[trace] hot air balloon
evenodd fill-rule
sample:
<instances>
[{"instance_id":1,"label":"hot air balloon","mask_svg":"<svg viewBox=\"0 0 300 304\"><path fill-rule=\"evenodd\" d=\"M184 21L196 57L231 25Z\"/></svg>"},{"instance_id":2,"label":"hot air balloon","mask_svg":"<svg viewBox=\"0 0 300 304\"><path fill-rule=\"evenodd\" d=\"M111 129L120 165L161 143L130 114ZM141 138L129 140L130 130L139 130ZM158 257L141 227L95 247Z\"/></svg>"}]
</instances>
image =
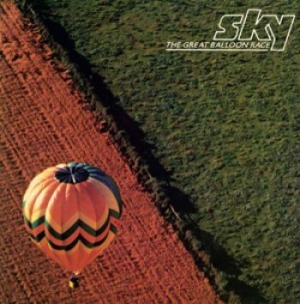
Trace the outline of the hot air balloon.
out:
<instances>
[{"instance_id":1,"label":"hot air balloon","mask_svg":"<svg viewBox=\"0 0 300 304\"><path fill-rule=\"evenodd\" d=\"M25 226L32 240L44 253L63 267L73 273L70 283L70 287L78 286L78 274L101 253L109 245L116 235L122 211L122 204L119 190L112 178L107 175L101 170L88 164L72 162L68 164L61 164L48 168L36 176L31 182L24 195L22 206Z\"/></svg>"}]
</instances>

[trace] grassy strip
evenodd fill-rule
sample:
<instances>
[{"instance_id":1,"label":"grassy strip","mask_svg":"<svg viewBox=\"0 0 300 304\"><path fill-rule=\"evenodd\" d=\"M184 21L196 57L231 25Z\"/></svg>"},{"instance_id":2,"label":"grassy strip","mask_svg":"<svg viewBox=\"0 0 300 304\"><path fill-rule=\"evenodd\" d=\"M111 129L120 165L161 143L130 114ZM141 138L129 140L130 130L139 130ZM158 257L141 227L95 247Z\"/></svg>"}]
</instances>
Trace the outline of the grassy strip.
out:
<instances>
[{"instance_id":1,"label":"grassy strip","mask_svg":"<svg viewBox=\"0 0 300 304\"><path fill-rule=\"evenodd\" d=\"M109 132L111 138L116 144L120 152L137 176L139 181L147 191L165 219L173 225L181 240L192 255L197 266L204 271L216 291L224 301L231 303L240 303L239 288L250 289L233 276L230 284L228 284L226 275L215 266L217 259L219 264L221 260L230 264L230 258L222 248L215 242L213 237L204 231L198 230L186 223L181 216L181 211L188 212L193 210L181 210L177 208L183 200L187 200L184 194L169 184L167 174L156 158L149 152L147 144L143 141L144 135L138 126L118 104L116 99L105 84L104 80L95 73L87 60L73 49L65 46L69 39L63 28L49 19L40 4L34 1L15 1L22 12L40 31L44 42L50 45L53 51L53 61L59 70L64 65L64 70L69 74L73 81L73 87L82 92L89 104L85 109L96 111L101 126L99 132ZM173 193L171 200L169 193Z\"/></svg>"}]
</instances>

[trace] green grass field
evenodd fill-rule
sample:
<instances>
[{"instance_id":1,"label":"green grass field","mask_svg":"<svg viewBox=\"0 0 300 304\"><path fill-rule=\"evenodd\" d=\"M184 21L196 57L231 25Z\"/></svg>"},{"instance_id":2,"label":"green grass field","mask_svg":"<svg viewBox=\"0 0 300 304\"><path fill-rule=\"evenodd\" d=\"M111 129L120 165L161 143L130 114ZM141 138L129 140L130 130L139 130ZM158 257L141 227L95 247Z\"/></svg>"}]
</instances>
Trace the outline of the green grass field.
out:
<instances>
[{"instance_id":1,"label":"green grass field","mask_svg":"<svg viewBox=\"0 0 300 304\"><path fill-rule=\"evenodd\" d=\"M167 171L172 186L188 196L177 209L184 209L185 205L194 205L195 212L182 214L183 219L196 230L205 231L232 260L231 266L203 241L202 248L216 255L214 263L220 271L216 281L222 290L234 289L240 297L242 303L300 303L300 210L299 205L300 183L300 102L299 94L300 72L300 43L298 14L299 7L296 1L249 1L224 1L216 0L205 6L204 1L117 1L92 0L86 1L44 0L38 5L51 20L60 24L74 44L71 48L87 59L94 73L101 75L112 93L119 99L118 103L145 133L145 142L153 147L152 152ZM167 41L206 41L212 39L220 19L226 13L246 13L248 8L259 8L266 14L296 14L296 19L285 52L166 52Z\"/></svg>"}]
</instances>

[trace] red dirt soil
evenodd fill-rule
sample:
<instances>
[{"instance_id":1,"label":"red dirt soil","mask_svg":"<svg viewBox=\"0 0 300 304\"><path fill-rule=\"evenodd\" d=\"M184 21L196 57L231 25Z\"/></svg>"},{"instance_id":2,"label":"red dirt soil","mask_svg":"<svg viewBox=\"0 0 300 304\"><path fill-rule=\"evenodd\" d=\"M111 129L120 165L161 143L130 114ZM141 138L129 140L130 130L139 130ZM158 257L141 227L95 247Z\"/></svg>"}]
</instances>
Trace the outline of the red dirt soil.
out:
<instances>
[{"instance_id":1,"label":"red dirt soil","mask_svg":"<svg viewBox=\"0 0 300 304\"><path fill-rule=\"evenodd\" d=\"M1 193L0 216L0 303L170 303L221 303L203 273L197 269L191 255L187 252L170 225L165 222L150 199L148 194L143 191L136 178L106 133L100 133L97 129L95 114L84 109L83 100L79 93L71 89L70 80L66 78L66 73L59 72L51 60L51 50L42 40L38 30L26 20L23 20L19 10L13 5L6 2L0 2L0 67L1 133L1 154L0 189ZM114 178L119 186L125 206L120 229L116 239L107 250L83 271L80 283L80 288L72 290L68 288L69 274L54 262L46 258L30 240L24 227L21 209L21 203L24 192L33 177L47 167L70 161L86 162L101 168Z\"/></svg>"}]
</instances>

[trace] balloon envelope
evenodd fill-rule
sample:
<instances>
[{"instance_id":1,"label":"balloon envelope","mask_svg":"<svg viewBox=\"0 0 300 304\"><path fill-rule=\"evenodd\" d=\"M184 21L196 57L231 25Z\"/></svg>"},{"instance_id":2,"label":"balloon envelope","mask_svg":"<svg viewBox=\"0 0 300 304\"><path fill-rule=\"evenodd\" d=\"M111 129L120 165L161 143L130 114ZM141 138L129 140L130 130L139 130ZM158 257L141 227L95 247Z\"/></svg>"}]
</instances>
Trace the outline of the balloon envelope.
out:
<instances>
[{"instance_id":1,"label":"balloon envelope","mask_svg":"<svg viewBox=\"0 0 300 304\"><path fill-rule=\"evenodd\" d=\"M75 273L81 272L84 267L95 259L111 242L115 237L122 211L122 204L119 190L112 178L107 175L101 170L88 164L72 162L68 164L62 164L46 169L35 177L31 182L24 195L23 202L23 212L26 228L35 244L45 253L63 267Z\"/></svg>"}]
</instances>

